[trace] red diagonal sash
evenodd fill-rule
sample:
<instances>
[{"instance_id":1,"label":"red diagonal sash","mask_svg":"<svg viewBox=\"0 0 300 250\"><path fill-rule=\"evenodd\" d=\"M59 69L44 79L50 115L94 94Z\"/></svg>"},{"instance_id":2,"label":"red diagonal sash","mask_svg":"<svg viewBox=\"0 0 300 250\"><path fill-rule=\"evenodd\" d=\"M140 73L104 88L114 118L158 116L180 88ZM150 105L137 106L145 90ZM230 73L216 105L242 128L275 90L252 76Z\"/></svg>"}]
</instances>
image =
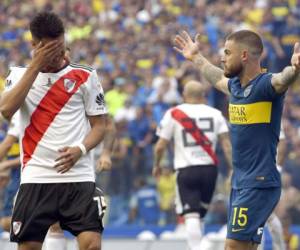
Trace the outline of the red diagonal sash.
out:
<instances>
[{"instance_id":1,"label":"red diagonal sash","mask_svg":"<svg viewBox=\"0 0 300 250\"><path fill-rule=\"evenodd\" d=\"M216 155L214 151L211 146L212 144L201 129L196 125L195 121L182 111L182 110L174 108L171 112L172 117L183 126L188 133L193 137L197 144L197 145L201 146L204 150L212 159L215 165L219 164L218 163L218 160Z\"/></svg>"},{"instance_id":2,"label":"red diagonal sash","mask_svg":"<svg viewBox=\"0 0 300 250\"><path fill-rule=\"evenodd\" d=\"M73 95L82 84L86 82L89 76L89 73L83 70L79 70L75 69L77 70L72 70L58 79L51 87L42 99L34 111L31 116L30 123L25 130L23 139L22 137L23 159L23 164L22 168L23 170L27 163L31 158L39 142L57 115Z\"/></svg>"}]
</instances>

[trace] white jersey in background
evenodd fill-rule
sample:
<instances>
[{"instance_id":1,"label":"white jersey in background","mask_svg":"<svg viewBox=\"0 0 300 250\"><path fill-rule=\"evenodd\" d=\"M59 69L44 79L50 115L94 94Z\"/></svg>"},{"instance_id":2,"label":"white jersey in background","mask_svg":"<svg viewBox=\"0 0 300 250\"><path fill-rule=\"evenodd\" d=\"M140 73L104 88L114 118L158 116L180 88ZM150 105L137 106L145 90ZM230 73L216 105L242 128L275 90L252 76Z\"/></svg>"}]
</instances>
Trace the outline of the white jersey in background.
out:
<instances>
[{"instance_id":1,"label":"white jersey in background","mask_svg":"<svg viewBox=\"0 0 300 250\"><path fill-rule=\"evenodd\" d=\"M202 147L196 144L195 140L188 131L185 130L181 124L172 117L172 112L173 108L167 111L161 121L156 133L160 137L167 140L174 138L175 145L174 146L175 150L174 164L175 169L183 168L195 165L209 165L214 163L212 158L208 154ZM218 138L218 135L229 131L225 119L220 111L205 104L182 104L175 107L177 109L179 109L184 112L187 116L195 121L197 126L201 129L212 144L211 146L213 150L215 150Z\"/></svg>"},{"instance_id":2,"label":"white jersey in background","mask_svg":"<svg viewBox=\"0 0 300 250\"><path fill-rule=\"evenodd\" d=\"M279 138L279 140L283 140L286 139L285 133L283 127L281 123Z\"/></svg>"},{"instance_id":3,"label":"white jersey in background","mask_svg":"<svg viewBox=\"0 0 300 250\"><path fill-rule=\"evenodd\" d=\"M39 73L30 90L26 98L24 103L20 108L20 135L21 157L22 170L21 173L21 183L54 183L95 181L94 168L92 162L91 154L89 153L81 157L73 167L67 172L62 174L57 172L54 167L55 163L55 159L59 157L58 150L66 146L74 146L82 142L90 129L90 125L87 116L93 116L107 113L104 101L103 89L98 79L96 71L84 66L70 64L57 73ZM27 68L12 67L10 73L7 78L5 91L9 90L17 84L25 72Z\"/></svg>"}]
</instances>

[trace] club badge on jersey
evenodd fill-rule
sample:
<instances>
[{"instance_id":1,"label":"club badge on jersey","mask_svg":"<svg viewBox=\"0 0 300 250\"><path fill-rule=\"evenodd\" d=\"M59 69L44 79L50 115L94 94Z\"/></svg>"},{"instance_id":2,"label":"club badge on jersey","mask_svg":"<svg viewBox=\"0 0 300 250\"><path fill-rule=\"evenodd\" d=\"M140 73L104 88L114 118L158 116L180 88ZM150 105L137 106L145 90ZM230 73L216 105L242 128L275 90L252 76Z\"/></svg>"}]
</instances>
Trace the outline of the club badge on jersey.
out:
<instances>
[{"instance_id":1,"label":"club badge on jersey","mask_svg":"<svg viewBox=\"0 0 300 250\"><path fill-rule=\"evenodd\" d=\"M64 79L64 85L65 89L68 93L72 92L72 91L74 88L76 84L76 81L72 79L66 79L68 78Z\"/></svg>"},{"instance_id":2,"label":"club badge on jersey","mask_svg":"<svg viewBox=\"0 0 300 250\"><path fill-rule=\"evenodd\" d=\"M16 235L20 232L22 224L22 222L18 221L14 221L13 223L13 227L12 230L13 228L13 233Z\"/></svg>"}]
</instances>

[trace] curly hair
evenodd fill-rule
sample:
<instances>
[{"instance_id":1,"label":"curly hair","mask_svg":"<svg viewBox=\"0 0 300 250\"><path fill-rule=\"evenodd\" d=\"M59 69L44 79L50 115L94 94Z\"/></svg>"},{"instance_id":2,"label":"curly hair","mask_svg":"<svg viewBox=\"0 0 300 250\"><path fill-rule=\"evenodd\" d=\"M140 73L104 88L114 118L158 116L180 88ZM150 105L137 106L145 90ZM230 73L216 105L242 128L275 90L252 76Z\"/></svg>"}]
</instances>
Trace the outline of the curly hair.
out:
<instances>
[{"instance_id":1,"label":"curly hair","mask_svg":"<svg viewBox=\"0 0 300 250\"><path fill-rule=\"evenodd\" d=\"M56 38L64 34L65 32L64 26L62 21L60 17L56 14L52 12L40 12L31 20L30 25L30 31L33 37L38 39L47 38Z\"/></svg>"}]
</instances>

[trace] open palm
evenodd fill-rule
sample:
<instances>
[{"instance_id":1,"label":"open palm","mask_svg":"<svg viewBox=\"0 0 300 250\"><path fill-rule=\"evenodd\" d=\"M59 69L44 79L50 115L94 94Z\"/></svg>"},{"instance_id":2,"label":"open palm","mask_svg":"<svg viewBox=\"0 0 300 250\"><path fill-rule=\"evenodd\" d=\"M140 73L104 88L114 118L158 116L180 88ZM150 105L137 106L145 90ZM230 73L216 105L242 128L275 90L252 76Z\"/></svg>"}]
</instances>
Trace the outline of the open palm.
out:
<instances>
[{"instance_id":1,"label":"open palm","mask_svg":"<svg viewBox=\"0 0 300 250\"><path fill-rule=\"evenodd\" d=\"M197 41L198 39L196 38L200 35L197 35L195 40L196 42L193 41L190 36L186 31L183 31L181 35L176 35L175 39L174 40L176 47L174 47L175 50L183 55L186 59L191 60L192 60L195 55L199 52L199 45Z\"/></svg>"},{"instance_id":2,"label":"open palm","mask_svg":"<svg viewBox=\"0 0 300 250\"><path fill-rule=\"evenodd\" d=\"M296 71L300 71L300 43L298 42L297 42L294 47L294 51L291 59L291 65L293 66L298 70Z\"/></svg>"}]
</instances>

